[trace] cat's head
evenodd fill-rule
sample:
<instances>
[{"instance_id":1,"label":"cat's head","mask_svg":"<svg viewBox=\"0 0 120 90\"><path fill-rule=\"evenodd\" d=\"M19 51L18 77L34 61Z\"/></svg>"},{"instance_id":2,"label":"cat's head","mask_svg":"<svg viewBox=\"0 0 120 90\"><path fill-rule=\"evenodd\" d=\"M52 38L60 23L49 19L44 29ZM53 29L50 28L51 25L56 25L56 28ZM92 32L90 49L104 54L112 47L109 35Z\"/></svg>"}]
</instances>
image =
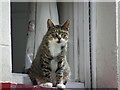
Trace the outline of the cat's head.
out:
<instances>
[{"instance_id":1,"label":"cat's head","mask_svg":"<svg viewBox=\"0 0 120 90\"><path fill-rule=\"evenodd\" d=\"M66 21L63 25L54 25L52 21L49 19L48 18L47 25L48 29L48 33L47 37L48 35L48 40L54 42L58 44L63 44L63 45L67 43L68 41L69 34L70 20L69 19L67 20Z\"/></svg>"}]
</instances>

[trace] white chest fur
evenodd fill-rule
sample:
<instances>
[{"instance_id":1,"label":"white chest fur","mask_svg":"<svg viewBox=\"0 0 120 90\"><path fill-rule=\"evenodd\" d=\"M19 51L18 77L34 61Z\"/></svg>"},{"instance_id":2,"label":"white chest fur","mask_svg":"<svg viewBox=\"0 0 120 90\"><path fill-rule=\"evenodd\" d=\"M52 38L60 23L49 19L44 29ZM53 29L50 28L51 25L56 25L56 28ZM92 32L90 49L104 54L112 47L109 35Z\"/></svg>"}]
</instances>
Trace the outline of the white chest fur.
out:
<instances>
[{"instance_id":1,"label":"white chest fur","mask_svg":"<svg viewBox=\"0 0 120 90\"><path fill-rule=\"evenodd\" d=\"M55 72L56 71L58 62L54 59L51 61L51 65L50 65L53 72Z\"/></svg>"},{"instance_id":2,"label":"white chest fur","mask_svg":"<svg viewBox=\"0 0 120 90\"><path fill-rule=\"evenodd\" d=\"M63 40L62 39L61 43L57 43L57 40L54 39L54 40L49 41L49 49L52 56L54 57L58 56L61 52L61 46L64 46L65 45L65 41ZM53 59L51 62L51 67L52 71L55 71L57 68L58 61L57 63L56 59Z\"/></svg>"},{"instance_id":3,"label":"white chest fur","mask_svg":"<svg viewBox=\"0 0 120 90\"><path fill-rule=\"evenodd\" d=\"M55 57L59 54L60 54L61 50L61 44L60 43L56 43L56 41L49 41L49 49L52 56Z\"/></svg>"}]
</instances>

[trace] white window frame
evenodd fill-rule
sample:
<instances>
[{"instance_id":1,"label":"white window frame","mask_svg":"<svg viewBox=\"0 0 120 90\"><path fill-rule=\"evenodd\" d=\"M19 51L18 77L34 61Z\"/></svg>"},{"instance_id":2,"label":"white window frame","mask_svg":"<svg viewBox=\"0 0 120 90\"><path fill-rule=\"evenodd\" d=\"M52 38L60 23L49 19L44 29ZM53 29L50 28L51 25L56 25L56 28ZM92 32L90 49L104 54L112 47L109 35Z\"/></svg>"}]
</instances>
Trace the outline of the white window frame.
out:
<instances>
[{"instance_id":1,"label":"white window frame","mask_svg":"<svg viewBox=\"0 0 120 90\"><path fill-rule=\"evenodd\" d=\"M85 62L84 60L85 70L85 88L91 88L91 76L90 73L91 75L90 68L90 47L89 43L90 45L89 40L89 9L88 0L84 0L88 3L84 3L84 58Z\"/></svg>"},{"instance_id":2,"label":"white window frame","mask_svg":"<svg viewBox=\"0 0 120 90\"><path fill-rule=\"evenodd\" d=\"M92 73L92 78L91 76L92 80L92 88L96 88L96 21L97 23L96 18L96 2L95 1L97 0L92 0L90 3L90 11L91 15L90 13L91 23L91 65L92 69L91 67L92 70L91 75Z\"/></svg>"}]
</instances>

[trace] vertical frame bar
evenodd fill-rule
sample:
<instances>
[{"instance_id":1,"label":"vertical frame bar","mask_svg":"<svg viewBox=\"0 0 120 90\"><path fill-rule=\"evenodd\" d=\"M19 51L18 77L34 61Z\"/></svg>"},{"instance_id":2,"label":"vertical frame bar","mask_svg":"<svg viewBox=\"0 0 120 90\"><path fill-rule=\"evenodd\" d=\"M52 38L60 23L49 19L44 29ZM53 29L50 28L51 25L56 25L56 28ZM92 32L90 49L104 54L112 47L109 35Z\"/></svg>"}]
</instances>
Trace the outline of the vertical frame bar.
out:
<instances>
[{"instance_id":1,"label":"vertical frame bar","mask_svg":"<svg viewBox=\"0 0 120 90\"><path fill-rule=\"evenodd\" d=\"M85 65L84 58L84 2L80 2L76 4L78 4L78 12L77 10L78 14L78 20L77 25L78 23L78 29L77 27L78 33L77 31L78 35L78 49L79 47L78 56L79 54L78 58L79 64L78 65L79 73L78 71L79 75L80 82L84 83L85 81L85 70L84 63Z\"/></svg>"},{"instance_id":2,"label":"vertical frame bar","mask_svg":"<svg viewBox=\"0 0 120 90\"><path fill-rule=\"evenodd\" d=\"M73 52L74 56L74 64L75 76L75 80L79 79L78 78L78 63L79 65L78 60L78 29L79 31L78 26L78 21L77 23L78 17L77 19L78 15L78 3L74 2L74 6L73 4L74 8L74 12L73 10L74 14L73 16L74 18L74 22L73 29L74 27L73 36L73 40L74 44L73 49L74 47L73 51L74 53Z\"/></svg>"},{"instance_id":3,"label":"vertical frame bar","mask_svg":"<svg viewBox=\"0 0 120 90\"><path fill-rule=\"evenodd\" d=\"M119 47L120 42L118 41L120 41L118 33L119 35L120 31L120 29L119 31L120 27L119 24L120 26L120 19L119 21L120 15L119 17L120 11L120 2L117 0L116 1L116 43L117 45L115 46ZM119 58L120 60L120 48L118 48L117 51L117 70L118 80L117 84L118 82L118 89L120 89L120 67L119 69L120 65L119 62L120 64Z\"/></svg>"},{"instance_id":4,"label":"vertical frame bar","mask_svg":"<svg viewBox=\"0 0 120 90\"><path fill-rule=\"evenodd\" d=\"M84 62L85 68L85 88L91 88L91 83L90 70L90 50L89 47L90 49L89 44L90 44L89 41L89 9L88 2L89 4L88 0L85 0L84 7L84 56L85 64Z\"/></svg>"},{"instance_id":5,"label":"vertical frame bar","mask_svg":"<svg viewBox=\"0 0 120 90\"><path fill-rule=\"evenodd\" d=\"M95 88L96 88L96 2L92 2L95 0L91 0L93 1L91 2L90 3L91 8L90 6L90 11L91 15L90 13L91 25L91 68L92 66L91 70L92 69L91 75L92 73L92 78L91 76L92 80L92 87Z\"/></svg>"}]
</instances>

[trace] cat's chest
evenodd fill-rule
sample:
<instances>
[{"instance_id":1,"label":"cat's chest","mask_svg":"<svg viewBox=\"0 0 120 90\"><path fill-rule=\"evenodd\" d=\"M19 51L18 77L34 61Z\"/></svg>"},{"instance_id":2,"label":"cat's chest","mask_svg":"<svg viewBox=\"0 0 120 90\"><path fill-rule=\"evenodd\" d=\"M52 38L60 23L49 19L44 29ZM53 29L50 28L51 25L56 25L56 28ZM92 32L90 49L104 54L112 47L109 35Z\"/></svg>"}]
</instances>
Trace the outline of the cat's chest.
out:
<instances>
[{"instance_id":1,"label":"cat's chest","mask_svg":"<svg viewBox=\"0 0 120 90\"><path fill-rule=\"evenodd\" d=\"M52 56L54 57L58 56L61 52L61 44L59 44L53 41L49 42L49 49Z\"/></svg>"}]
</instances>

